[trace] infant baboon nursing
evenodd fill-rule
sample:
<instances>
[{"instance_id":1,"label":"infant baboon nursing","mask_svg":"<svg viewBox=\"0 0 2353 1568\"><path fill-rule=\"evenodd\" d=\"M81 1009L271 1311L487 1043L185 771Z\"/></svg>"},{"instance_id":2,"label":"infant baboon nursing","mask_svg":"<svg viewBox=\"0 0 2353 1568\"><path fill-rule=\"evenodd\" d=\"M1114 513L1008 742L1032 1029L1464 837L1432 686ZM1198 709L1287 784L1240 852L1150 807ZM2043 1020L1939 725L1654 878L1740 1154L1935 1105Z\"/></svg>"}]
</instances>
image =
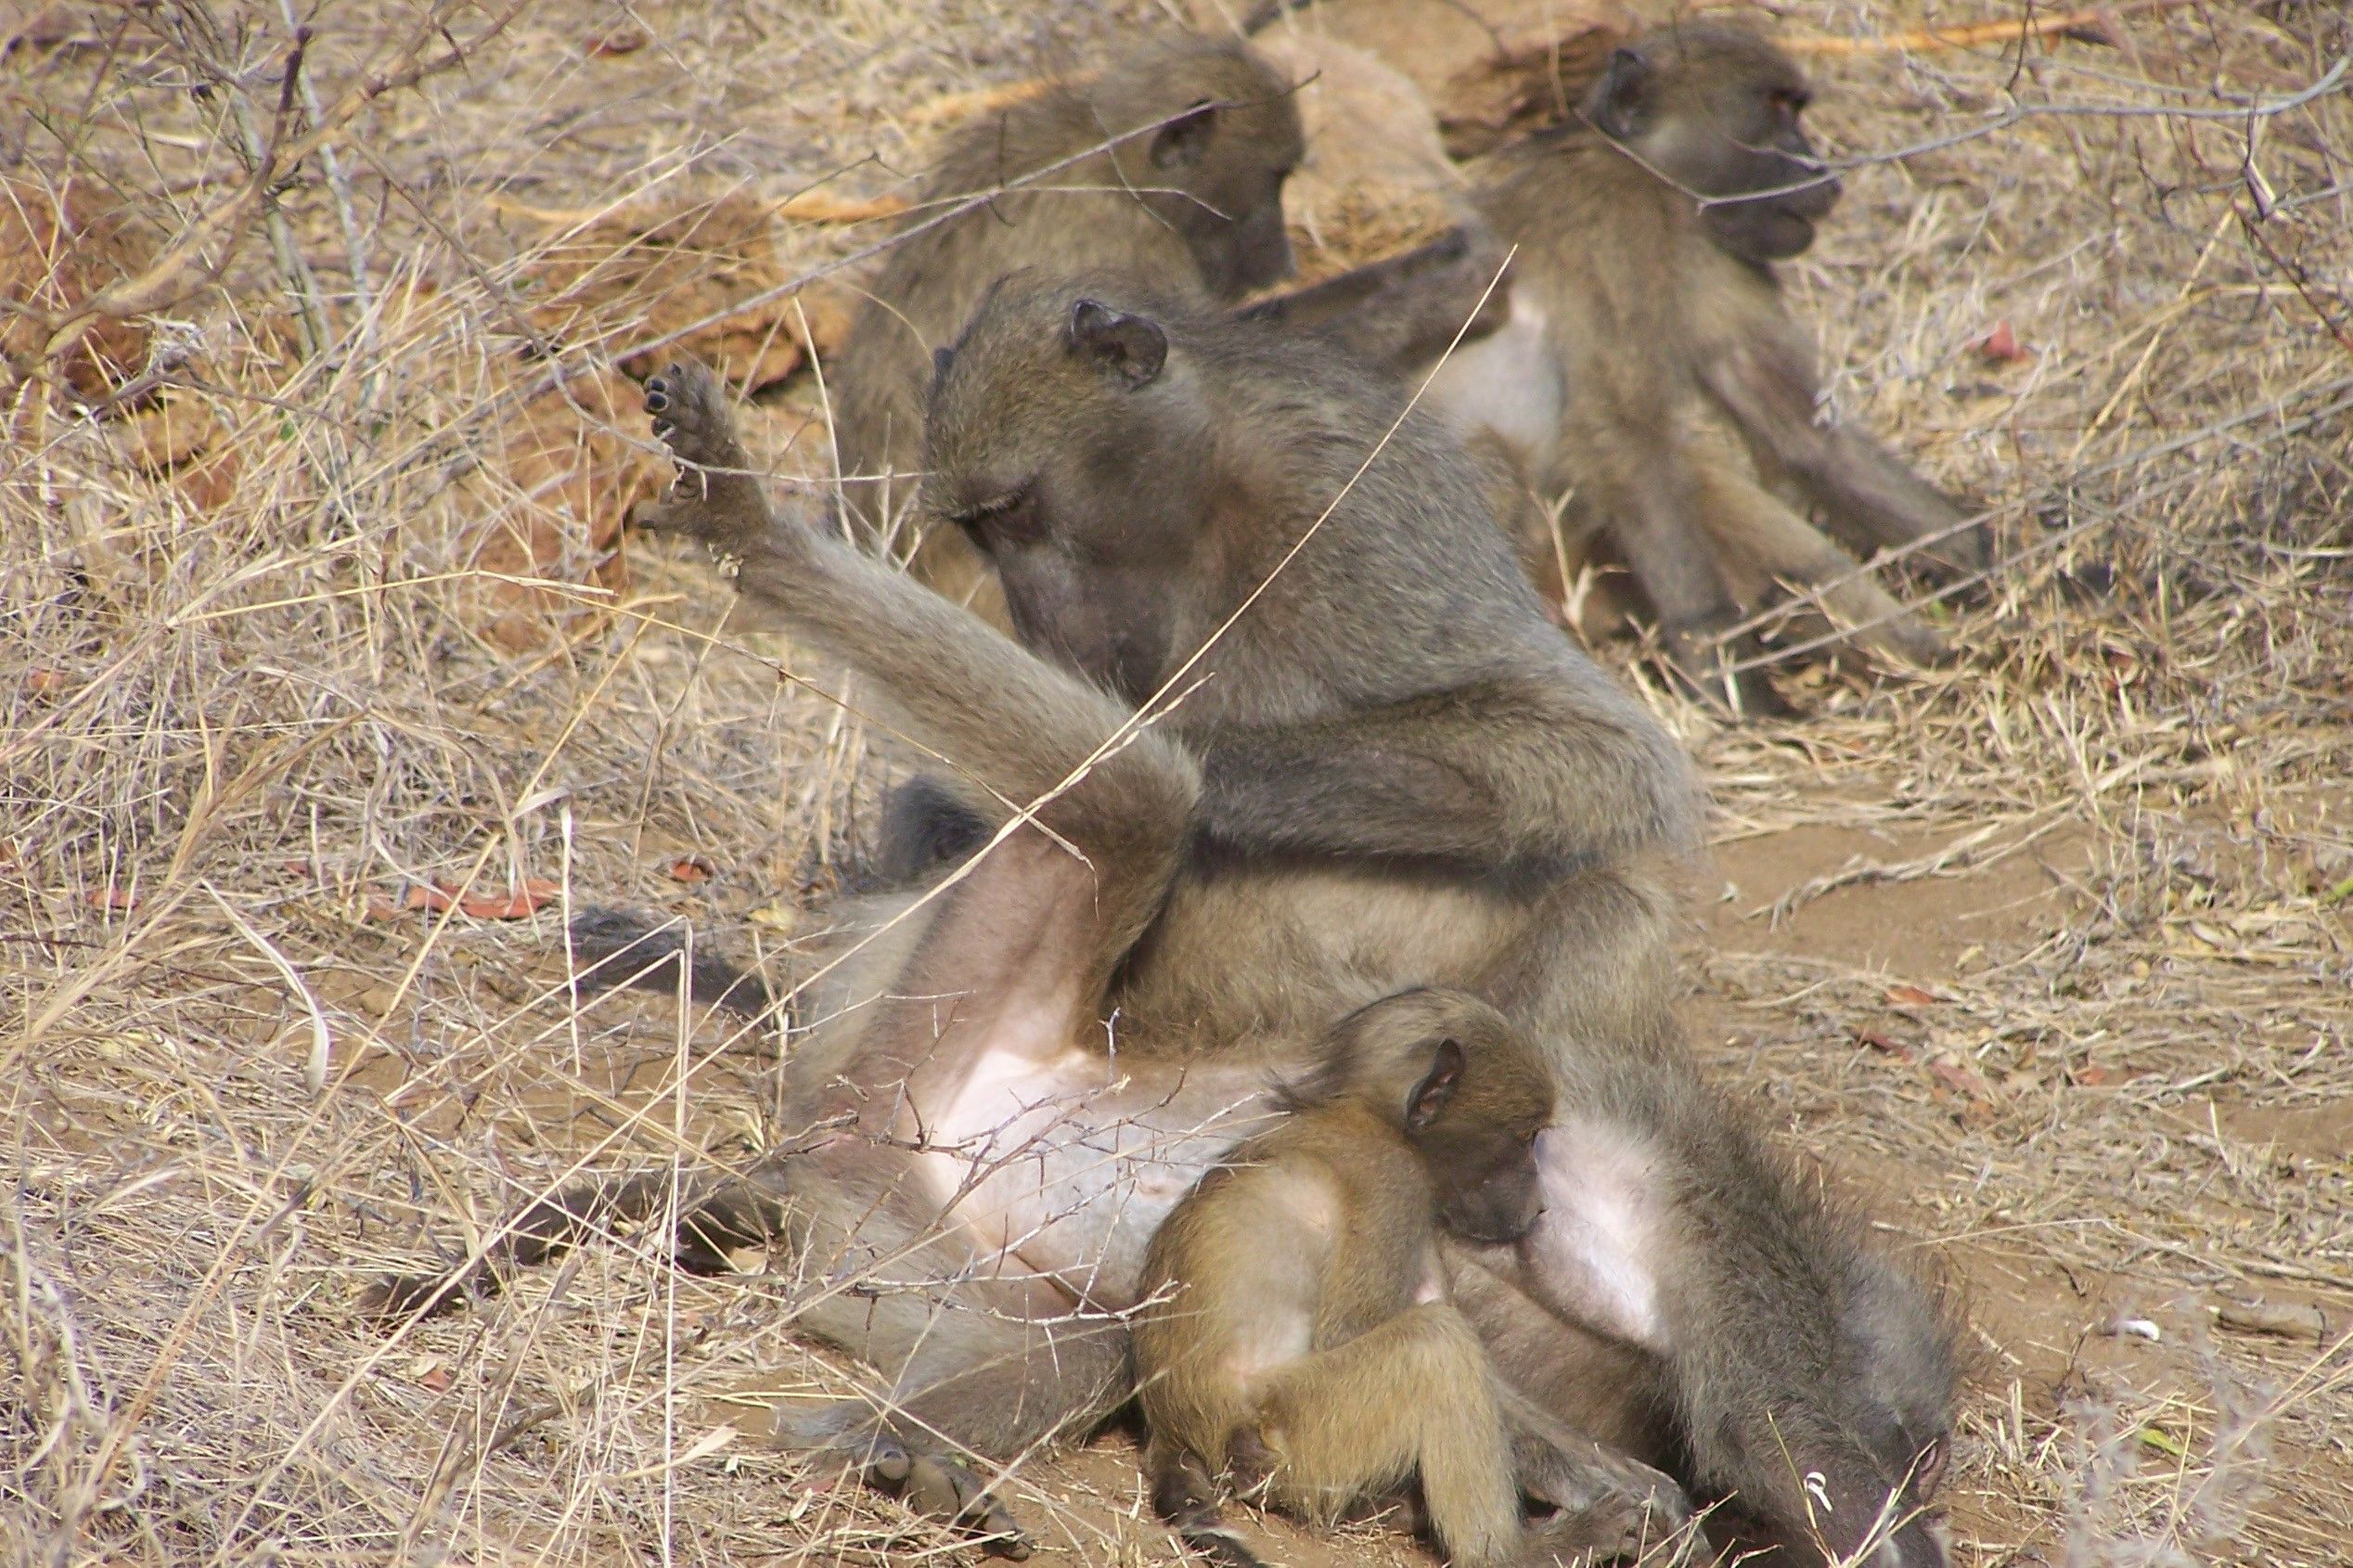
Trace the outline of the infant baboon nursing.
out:
<instances>
[{"instance_id":1,"label":"infant baboon nursing","mask_svg":"<svg viewBox=\"0 0 2353 1568\"><path fill-rule=\"evenodd\" d=\"M1813 1563L1942 1564L1931 1503L1951 1425L1951 1329L1934 1292L1896 1266L1694 1066L1674 1027L1666 904L1649 865L1692 842L1698 796L1671 738L1549 623L1490 502L1489 470L1367 350L1425 352L1485 241L1447 241L1381 274L1237 312L1234 296L1282 271L1280 182L1299 150L1276 83L1241 45L1193 45L1102 78L999 130L1022 169L1143 126L1087 178L1133 184L1121 216L1064 217L1048 190L1006 196L1000 221L945 225L898 251L835 379L845 474L923 473L912 495L861 477L849 503L878 531L904 503L921 536L989 585L1009 634L766 498L709 372L682 364L649 381L647 403L680 477L643 525L689 534L735 563L737 589L849 673L897 732L949 765L896 803L891 855L908 886L844 906L839 960L801 988L786 1120L810 1130L743 1188L699 1183L679 1229L695 1263L773 1234L817 1273L861 1284L814 1297L797 1326L874 1368L875 1394L779 1415L776 1433L1022 1555L1025 1544L969 1461L1006 1462L1101 1424L1139 1391L1156 1498L1197 1547L1249 1562L1216 1513L1219 1475L1316 1518L1417 1477L1434 1533L1459 1562L1521 1562L1660 1541L1710 1504L1707 1536ZM390 1306L423 1311L659 1196L641 1180L559 1193L480 1267L391 1288ZM626 917L598 916L582 953L735 1008L768 1006L772 989L704 951L689 966ZM1011 266L1134 216L1109 265ZM1724 237L1786 255L1785 206L1714 219ZM942 195L997 180L972 140L933 182ZM1307 329L1369 301L1403 302L1382 331ZM1767 290L1728 342L1787 322ZM1694 638L1720 605L1674 601ZM1826 435L1846 481L1875 469Z\"/></svg>"}]
</instances>

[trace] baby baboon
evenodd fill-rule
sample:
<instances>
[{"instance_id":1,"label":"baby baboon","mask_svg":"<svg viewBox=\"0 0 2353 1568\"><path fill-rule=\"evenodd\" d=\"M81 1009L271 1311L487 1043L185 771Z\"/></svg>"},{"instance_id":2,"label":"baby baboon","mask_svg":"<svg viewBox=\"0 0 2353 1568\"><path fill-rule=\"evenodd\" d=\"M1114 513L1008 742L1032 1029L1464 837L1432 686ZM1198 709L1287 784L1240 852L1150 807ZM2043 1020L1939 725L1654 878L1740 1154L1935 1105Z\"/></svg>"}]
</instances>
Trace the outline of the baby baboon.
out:
<instances>
[{"instance_id":1,"label":"baby baboon","mask_svg":"<svg viewBox=\"0 0 2353 1568\"><path fill-rule=\"evenodd\" d=\"M1289 275L1292 266L1280 188L1305 150L1290 84L1244 43L1192 38L1152 44L1100 72L999 110L961 129L911 206L906 225L917 229L942 207L1029 175L1040 176L949 221L912 233L891 251L829 373L836 453L846 505L868 535L894 544L915 493L923 441L923 399L934 350L948 344L985 289L1007 271L1031 263L1140 270L1168 285L1230 302ZM951 598L991 595L984 569L953 530L914 542L913 569Z\"/></svg>"},{"instance_id":2,"label":"baby baboon","mask_svg":"<svg viewBox=\"0 0 2353 1568\"><path fill-rule=\"evenodd\" d=\"M1724 662L1754 654L1753 641L1720 647L1719 634L1745 616L1737 588L1784 581L1801 589L1849 580L1823 594L1822 607L1879 649L1919 663L1941 659L1942 640L1859 572L1857 562L1704 438L1708 425L1729 424L1765 479L1792 486L1855 552L1930 541L1940 563L1970 571L1984 564L1987 546L1958 508L1857 429L1822 422L1813 343L1784 304L1772 265L1804 251L1840 193L1799 122L1810 91L1795 63L1755 35L1720 24L1679 24L1614 52L1575 122L1498 150L1472 171L1479 209L1502 239L1516 246L1511 324L1447 365L1435 389L1466 423L1508 448L1540 497L1566 495L1579 531L1599 531L1656 612L1668 652L1685 673L1743 713L1781 711L1780 700L1758 673L1726 681Z\"/></svg>"},{"instance_id":3,"label":"baby baboon","mask_svg":"<svg viewBox=\"0 0 2353 1568\"><path fill-rule=\"evenodd\" d=\"M1162 1224L1144 1264L1145 1304L1133 1325L1139 1397L1151 1434L1145 1459L1156 1506L1193 1548L1239 1568L1258 1561L1218 1518L1216 1477L1231 1466L1238 1485L1320 1522L1418 1476L1431 1531L1455 1562L1473 1566L1639 1543L1639 1525L1595 1538L1601 1518L1571 1516L1530 1540L1524 1530L1507 1401L1471 1325L1447 1299L1437 1245L1440 1230L1499 1244L1524 1237L1539 1210L1536 1137L1552 1115L1554 1087L1541 1058L1494 1009L1463 993L1419 989L1370 1004L1340 1022L1321 1046L1314 1073L1284 1096L1285 1119L1222 1161Z\"/></svg>"},{"instance_id":4,"label":"baby baboon","mask_svg":"<svg viewBox=\"0 0 2353 1568\"><path fill-rule=\"evenodd\" d=\"M876 1366L886 1394L779 1423L782 1441L834 1451L894 1483L920 1466L961 1509L990 1521L985 1489L953 1456L1009 1459L1107 1414L1126 1388L1124 1314L1140 1302L1144 1249L1162 1218L1211 1165L1269 1114L1267 1083L1310 1074L1331 1019L1413 984L1463 988L1498 1008L1543 1051L1580 1121L1537 1147L1549 1208L1526 1237L1464 1260L1490 1295L1638 1350L1648 1373L1625 1397L1666 1412L1676 1474L1711 1497L1735 1491L1794 1529L1817 1517L1809 1472L1832 1490L1834 1549L1856 1545L1887 1497L1911 1507L1907 1445L1942 1433L1952 1374L1934 1303L1796 1175L1765 1156L1746 1121L1699 1076L1675 1035L1665 902L1641 863L1688 840L1695 806L1685 764L1667 737L1546 622L1459 447L1387 378L1320 341L1165 299L1133 280L1016 276L991 291L933 385L924 507L993 556L1024 649L888 569L769 508L707 374L680 367L648 387L685 476L655 517L739 559L739 588L850 669L906 737L956 765L932 786L978 824L984 848L955 880L873 911L893 916L811 995L788 1089L791 1125L830 1129L782 1163L791 1240L827 1275L864 1285L813 1300L797 1323ZM1649 1472L1597 1449L1560 1446L1549 1497L1601 1509L1650 1495ZM1166 685L1180 702L1138 713Z\"/></svg>"}]
</instances>

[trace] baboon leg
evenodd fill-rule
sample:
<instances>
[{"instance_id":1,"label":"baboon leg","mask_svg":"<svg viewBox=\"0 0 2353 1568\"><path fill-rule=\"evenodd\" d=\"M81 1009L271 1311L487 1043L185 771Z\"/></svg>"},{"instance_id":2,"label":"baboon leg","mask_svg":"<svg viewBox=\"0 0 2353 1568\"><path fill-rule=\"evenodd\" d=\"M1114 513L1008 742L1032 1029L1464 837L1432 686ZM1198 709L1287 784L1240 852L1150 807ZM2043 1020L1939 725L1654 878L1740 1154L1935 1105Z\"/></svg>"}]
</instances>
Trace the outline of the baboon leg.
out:
<instances>
[{"instance_id":1,"label":"baboon leg","mask_svg":"<svg viewBox=\"0 0 2353 1568\"><path fill-rule=\"evenodd\" d=\"M1784 470L1820 507L1840 537L1858 551L1901 547L1930 538L1926 558L1951 570L1974 572L1988 564L1989 548L1983 525L1962 526L1968 515L1868 435L1848 426L1818 424L1810 349L1786 328L1770 339L1763 333L1708 356L1701 371L1704 382L1766 460Z\"/></svg>"},{"instance_id":2,"label":"baboon leg","mask_svg":"<svg viewBox=\"0 0 2353 1568\"><path fill-rule=\"evenodd\" d=\"M1761 575L1801 592L1821 588L1815 600L1834 626L1858 628L1854 639L1884 656L1909 665L1934 666L1947 662L1951 651L1941 636L1879 585L1853 558L1773 496L1739 476L1717 470L1706 475L1703 514L1722 549Z\"/></svg>"},{"instance_id":3,"label":"baboon leg","mask_svg":"<svg viewBox=\"0 0 2353 1568\"><path fill-rule=\"evenodd\" d=\"M1029 1548L1016 1525L967 1460L1010 1462L1056 1439L1081 1436L1114 1411L1130 1386L1127 1333L1122 1318L1088 1311L1049 1278L1022 1274L1018 1258L988 1259L941 1215L919 1155L879 1145L845 1140L797 1156L786 1172L808 1278L830 1282L796 1317L795 1329L857 1356L879 1370L887 1387L874 1396L781 1407L773 1432L781 1446L831 1454L859 1469L867 1481L919 1510L981 1531L1001 1555L1025 1556Z\"/></svg>"},{"instance_id":4,"label":"baboon leg","mask_svg":"<svg viewBox=\"0 0 2353 1568\"><path fill-rule=\"evenodd\" d=\"M1585 502L1600 519L1651 605L1671 662L1704 696L1741 715L1781 716L1791 711L1759 670L1735 667L1757 649L1753 637L1724 638L1721 635L1744 617L1717 563L1713 543L1696 520L1702 495L1692 456L1672 442L1648 474L1619 484L1604 474L1589 486Z\"/></svg>"},{"instance_id":5,"label":"baboon leg","mask_svg":"<svg viewBox=\"0 0 2353 1568\"><path fill-rule=\"evenodd\" d=\"M1267 1377L1255 1428L1271 1463L1268 1494L1286 1506L1328 1522L1363 1493L1394 1487L1418 1471L1433 1529L1457 1562L1485 1564L1512 1562L1520 1544L1520 1512L1511 1447L1484 1354L1469 1323L1448 1304L1417 1305L1350 1341L1303 1358Z\"/></svg>"}]
</instances>

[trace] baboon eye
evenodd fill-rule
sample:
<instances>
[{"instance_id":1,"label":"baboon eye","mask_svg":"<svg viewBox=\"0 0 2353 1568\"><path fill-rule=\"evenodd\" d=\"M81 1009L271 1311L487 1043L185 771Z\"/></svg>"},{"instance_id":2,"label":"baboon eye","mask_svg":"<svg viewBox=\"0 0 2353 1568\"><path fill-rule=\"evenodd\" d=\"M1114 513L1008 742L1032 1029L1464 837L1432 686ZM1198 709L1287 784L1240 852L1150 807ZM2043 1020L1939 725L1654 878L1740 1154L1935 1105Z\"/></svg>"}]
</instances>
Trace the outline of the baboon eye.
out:
<instances>
[{"instance_id":1,"label":"baboon eye","mask_svg":"<svg viewBox=\"0 0 2353 1568\"><path fill-rule=\"evenodd\" d=\"M1034 483L1026 482L1004 495L953 514L951 521L975 539L1023 542L1035 535L1032 513Z\"/></svg>"}]
</instances>

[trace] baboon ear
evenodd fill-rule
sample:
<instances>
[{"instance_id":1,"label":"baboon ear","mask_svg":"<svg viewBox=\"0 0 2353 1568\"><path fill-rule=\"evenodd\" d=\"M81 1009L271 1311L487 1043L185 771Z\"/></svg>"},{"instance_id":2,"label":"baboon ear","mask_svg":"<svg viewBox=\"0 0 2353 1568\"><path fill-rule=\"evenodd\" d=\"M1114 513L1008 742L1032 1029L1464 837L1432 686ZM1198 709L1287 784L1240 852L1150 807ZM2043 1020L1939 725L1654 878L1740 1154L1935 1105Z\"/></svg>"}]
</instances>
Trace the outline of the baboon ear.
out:
<instances>
[{"instance_id":1,"label":"baboon ear","mask_svg":"<svg viewBox=\"0 0 2353 1568\"><path fill-rule=\"evenodd\" d=\"M1408 1130L1423 1130L1436 1119L1453 1095L1464 1067L1464 1054L1459 1043L1451 1038L1442 1041L1434 1055L1432 1069L1409 1097L1405 1122Z\"/></svg>"},{"instance_id":2,"label":"baboon ear","mask_svg":"<svg viewBox=\"0 0 2353 1568\"><path fill-rule=\"evenodd\" d=\"M1139 315L1120 312L1092 300L1082 299L1074 305L1069 330L1071 351L1115 374L1129 389L1140 388L1159 376L1165 361L1167 343L1164 330L1155 323Z\"/></svg>"},{"instance_id":3,"label":"baboon ear","mask_svg":"<svg viewBox=\"0 0 2353 1568\"><path fill-rule=\"evenodd\" d=\"M955 352L952 347L937 347L932 351L932 359L934 383L944 379L954 361Z\"/></svg>"},{"instance_id":4,"label":"baboon ear","mask_svg":"<svg viewBox=\"0 0 2353 1568\"><path fill-rule=\"evenodd\" d=\"M1587 121L1614 139L1628 139L1641 130L1652 68L1636 49L1622 47L1613 51L1601 78L1589 90L1583 109Z\"/></svg>"},{"instance_id":5,"label":"baboon ear","mask_svg":"<svg viewBox=\"0 0 2353 1568\"><path fill-rule=\"evenodd\" d=\"M1215 129L1218 109L1214 103L1203 100L1164 126L1153 135L1149 155L1154 168L1189 168L1199 163L1206 154Z\"/></svg>"}]
</instances>

